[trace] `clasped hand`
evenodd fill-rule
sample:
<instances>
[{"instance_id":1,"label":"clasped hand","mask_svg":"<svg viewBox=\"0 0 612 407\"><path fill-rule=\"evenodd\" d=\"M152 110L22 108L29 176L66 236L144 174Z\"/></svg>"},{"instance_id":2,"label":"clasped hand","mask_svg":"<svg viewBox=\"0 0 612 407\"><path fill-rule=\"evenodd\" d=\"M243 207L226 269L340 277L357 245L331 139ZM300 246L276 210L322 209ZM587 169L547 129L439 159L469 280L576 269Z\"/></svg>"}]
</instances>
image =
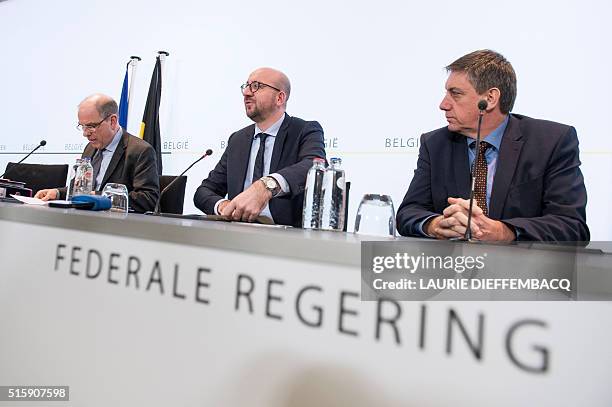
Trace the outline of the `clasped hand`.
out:
<instances>
[{"instance_id":1,"label":"clasped hand","mask_svg":"<svg viewBox=\"0 0 612 407\"><path fill-rule=\"evenodd\" d=\"M443 215L434 218L427 223L425 233L438 239L446 239L463 237L467 229L469 205L469 200L458 198L448 197L449 206L443 211ZM485 215L480 207L474 201L472 211L472 218L470 226L473 239L485 241L513 241L516 237L514 231L509 228L505 223L491 219Z\"/></svg>"}]
</instances>

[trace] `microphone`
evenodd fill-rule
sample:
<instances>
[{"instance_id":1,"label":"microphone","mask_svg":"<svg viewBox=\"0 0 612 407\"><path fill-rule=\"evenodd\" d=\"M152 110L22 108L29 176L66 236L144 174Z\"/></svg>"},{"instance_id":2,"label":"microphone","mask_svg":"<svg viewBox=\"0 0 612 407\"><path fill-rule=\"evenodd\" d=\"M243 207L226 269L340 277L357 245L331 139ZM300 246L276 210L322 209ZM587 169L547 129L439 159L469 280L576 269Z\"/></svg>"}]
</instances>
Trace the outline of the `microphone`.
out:
<instances>
[{"instance_id":1,"label":"microphone","mask_svg":"<svg viewBox=\"0 0 612 407\"><path fill-rule=\"evenodd\" d=\"M18 162L14 165L20 164L21 163L37 150L41 147L46 145L46 140L41 140L37 146L24 157ZM0 178L2 178L11 170L6 170L1 176L0 174Z\"/></svg>"},{"instance_id":2,"label":"microphone","mask_svg":"<svg viewBox=\"0 0 612 407\"><path fill-rule=\"evenodd\" d=\"M196 164L202 160L206 157L212 155L213 151L211 149L207 149L205 153L188 167L178 176L175 177L161 192L156 204L154 211L152 212L149 211L145 213L146 215L161 216L160 209L161 200L164 193L169 190L171 186L175 183L190 169Z\"/></svg>"},{"instance_id":3,"label":"microphone","mask_svg":"<svg viewBox=\"0 0 612 407\"><path fill-rule=\"evenodd\" d=\"M475 148L476 150L476 156L473 163L471 170L471 186L469 206L467 217L468 217L467 226L464 236L464 240L468 241L472 239L471 224L471 218L473 210L473 205L475 189L475 180L476 182L474 171L475 173L476 162L478 162L480 153L481 131L481 127L483 116L488 105L487 101L483 99L479 101L477 106L479 110L479 116L477 130L477 135Z\"/></svg>"}]
</instances>

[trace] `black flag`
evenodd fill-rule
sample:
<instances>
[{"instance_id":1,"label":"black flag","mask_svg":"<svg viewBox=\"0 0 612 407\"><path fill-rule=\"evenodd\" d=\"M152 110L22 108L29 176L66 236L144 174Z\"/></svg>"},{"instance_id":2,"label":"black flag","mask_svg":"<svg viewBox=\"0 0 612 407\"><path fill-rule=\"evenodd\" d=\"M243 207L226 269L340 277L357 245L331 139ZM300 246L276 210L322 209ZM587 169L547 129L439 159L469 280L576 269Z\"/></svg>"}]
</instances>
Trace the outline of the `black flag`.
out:
<instances>
[{"instance_id":1,"label":"black flag","mask_svg":"<svg viewBox=\"0 0 612 407\"><path fill-rule=\"evenodd\" d=\"M149 89L139 135L144 140L151 144L156 152L158 175L162 175L161 143L159 119L159 110L161 95L162 80L160 56L157 56L154 70L152 76Z\"/></svg>"}]
</instances>

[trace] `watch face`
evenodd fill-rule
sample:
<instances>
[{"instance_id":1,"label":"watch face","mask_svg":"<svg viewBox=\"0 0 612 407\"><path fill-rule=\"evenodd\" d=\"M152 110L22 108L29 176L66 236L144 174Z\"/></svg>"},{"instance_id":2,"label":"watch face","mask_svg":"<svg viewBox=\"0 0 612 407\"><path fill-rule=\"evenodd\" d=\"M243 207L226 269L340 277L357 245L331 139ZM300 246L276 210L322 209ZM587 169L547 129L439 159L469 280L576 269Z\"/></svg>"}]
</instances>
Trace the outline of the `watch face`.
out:
<instances>
[{"instance_id":1,"label":"watch face","mask_svg":"<svg viewBox=\"0 0 612 407\"><path fill-rule=\"evenodd\" d=\"M266 177L262 179L264 181L264 185L265 185L267 189L273 190L275 187L276 186L273 180L267 177Z\"/></svg>"},{"instance_id":2,"label":"watch face","mask_svg":"<svg viewBox=\"0 0 612 407\"><path fill-rule=\"evenodd\" d=\"M272 193L273 197L277 191L277 189L280 190L280 188L275 180L275 179L266 176L262 178L262 179L267 190L268 190Z\"/></svg>"}]
</instances>

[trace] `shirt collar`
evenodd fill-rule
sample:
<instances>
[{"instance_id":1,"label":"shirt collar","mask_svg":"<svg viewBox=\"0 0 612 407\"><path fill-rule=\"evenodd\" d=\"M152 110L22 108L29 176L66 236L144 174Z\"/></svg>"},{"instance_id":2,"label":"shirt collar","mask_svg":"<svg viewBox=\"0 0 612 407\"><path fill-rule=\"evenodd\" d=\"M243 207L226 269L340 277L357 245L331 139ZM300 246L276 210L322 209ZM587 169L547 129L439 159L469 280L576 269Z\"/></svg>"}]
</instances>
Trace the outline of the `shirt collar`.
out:
<instances>
[{"instance_id":1,"label":"shirt collar","mask_svg":"<svg viewBox=\"0 0 612 407\"><path fill-rule=\"evenodd\" d=\"M482 139L494 147L499 150L503 136L509 120L509 114L504 121L494 130L488 135ZM468 146L472 146L476 141L473 139L467 138Z\"/></svg>"},{"instance_id":2,"label":"shirt collar","mask_svg":"<svg viewBox=\"0 0 612 407\"><path fill-rule=\"evenodd\" d=\"M273 124L264 132L260 130L257 124L255 124L254 135L254 139L258 134L262 133L265 133L269 135L269 136L276 137L285 118L286 114L287 113L285 113Z\"/></svg>"},{"instance_id":3,"label":"shirt collar","mask_svg":"<svg viewBox=\"0 0 612 407\"><path fill-rule=\"evenodd\" d=\"M123 131L121 127L120 126L118 130L115 134L111 142L104 150L114 153L123 133Z\"/></svg>"}]
</instances>

